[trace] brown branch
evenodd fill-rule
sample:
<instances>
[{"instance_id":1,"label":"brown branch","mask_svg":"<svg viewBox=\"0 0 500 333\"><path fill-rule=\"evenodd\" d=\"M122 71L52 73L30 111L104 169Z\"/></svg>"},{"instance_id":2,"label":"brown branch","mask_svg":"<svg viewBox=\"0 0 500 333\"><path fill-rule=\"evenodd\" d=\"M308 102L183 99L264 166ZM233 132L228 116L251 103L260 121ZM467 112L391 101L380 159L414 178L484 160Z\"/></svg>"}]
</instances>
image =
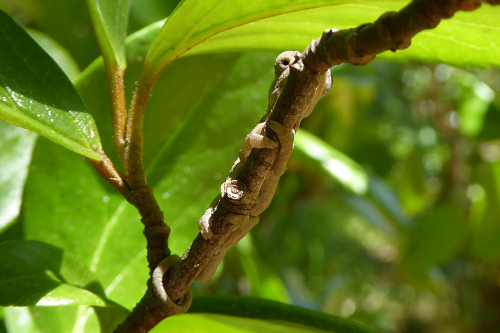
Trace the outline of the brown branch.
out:
<instances>
[{"instance_id":1,"label":"brown branch","mask_svg":"<svg viewBox=\"0 0 500 333\"><path fill-rule=\"evenodd\" d=\"M374 59L376 55L388 50L394 51L408 48L411 44L411 38L422 30L435 28L442 19L450 18L458 11L471 11L477 9L481 4L481 0L414 0L398 12L389 12L384 14L373 23L364 24L355 28L339 31L326 30L320 38L315 41L306 49L304 62L306 66L313 71L320 72L328 68L344 63L356 65L365 65ZM494 6L499 4L500 0L485 0Z\"/></svg>"},{"instance_id":2,"label":"brown branch","mask_svg":"<svg viewBox=\"0 0 500 333\"><path fill-rule=\"evenodd\" d=\"M147 103L153 85L156 79L148 76L145 68L137 84L129 112L126 126L125 141L125 146L123 154L123 161L129 185L134 189L142 188L147 186L147 182L143 160L143 121Z\"/></svg>"},{"instance_id":3,"label":"brown branch","mask_svg":"<svg viewBox=\"0 0 500 333\"><path fill-rule=\"evenodd\" d=\"M152 189L148 187L144 187L134 190L130 188L123 175L115 166L109 158L102 152L101 154L102 160L99 162L93 160L87 159L90 163L103 178L122 194L124 198L137 208L142 218L141 220L145 227L143 232L146 238L147 258L151 274L153 271L164 258L171 255L167 245L170 232L170 228L164 223L163 214L154 196Z\"/></svg>"},{"instance_id":4,"label":"brown branch","mask_svg":"<svg viewBox=\"0 0 500 333\"><path fill-rule=\"evenodd\" d=\"M310 101L319 82L319 73L335 65L342 63L365 64L374 59L375 55L389 49L400 49L408 47L413 36L421 30L435 27L441 19L451 17L457 10L472 10L480 5L475 1L431 0L416 0L397 13L385 13L374 24L368 24L352 29L335 32L327 30L322 37L312 43L303 54L304 69L300 71L292 68L286 85L269 119L277 121L288 127L297 128L301 118L301 107ZM230 191L243 193L237 201L229 199L227 195L223 195L218 209L215 213L212 231L215 236L210 240L206 240L199 234L178 264L168 272L165 285L167 292L174 300L179 299L185 294L193 281L220 246L234 227L227 218L228 214L237 213L243 214L248 208L247 204L253 202L258 194L263 180L276 158L277 150L267 149L254 149L237 177L238 181ZM273 134L272 130L268 130L266 125L266 132Z\"/></svg>"},{"instance_id":5,"label":"brown branch","mask_svg":"<svg viewBox=\"0 0 500 333\"><path fill-rule=\"evenodd\" d=\"M361 65L372 61L376 55L387 50L395 50L407 48L411 42L411 38L420 31L435 27L442 19L451 17L456 11L463 10L467 11L476 9L481 3L475 0L415 0L399 12L385 13L375 23L362 25L356 28L335 32L327 29L318 40L312 42L302 55L303 66L300 70L292 67L286 84L276 103L267 121L274 120L290 128L298 128L301 120L303 106L310 103L320 82L320 75L330 67L343 63ZM247 214L251 206L256 200L265 177L270 170L278 153L278 149L253 149L246 162L231 182L224 184L219 203L213 217L211 229L213 237L207 241L199 233L184 256L165 275L163 281L166 293L176 304L182 305L192 283L206 265L221 249L222 244L236 228L227 217L231 214ZM145 332L166 317L176 313L165 310L149 288L127 321L118 331L123 332ZM266 125L265 134L273 138L274 132ZM487 0L492 4L498 4L500 0Z\"/></svg>"},{"instance_id":6,"label":"brown branch","mask_svg":"<svg viewBox=\"0 0 500 333\"><path fill-rule=\"evenodd\" d=\"M118 64L114 63L106 69L107 77L109 83L108 88L108 93L110 101L113 132L113 136L114 146L123 162L123 153L125 145L125 137L127 117L125 93L124 75L125 67L118 67Z\"/></svg>"}]
</instances>

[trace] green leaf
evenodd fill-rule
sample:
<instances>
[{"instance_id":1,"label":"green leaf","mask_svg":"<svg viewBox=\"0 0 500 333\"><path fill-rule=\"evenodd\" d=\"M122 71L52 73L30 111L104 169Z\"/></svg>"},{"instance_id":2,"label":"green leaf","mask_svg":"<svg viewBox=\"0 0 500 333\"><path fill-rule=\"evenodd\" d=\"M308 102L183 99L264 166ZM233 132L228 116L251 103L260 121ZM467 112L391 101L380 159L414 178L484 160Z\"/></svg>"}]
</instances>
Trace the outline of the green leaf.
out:
<instances>
[{"instance_id":1,"label":"green leaf","mask_svg":"<svg viewBox=\"0 0 500 333\"><path fill-rule=\"evenodd\" d=\"M155 327L151 332L154 333L165 333L174 331L180 333L189 333L193 332L204 333L220 332L231 333L248 333L253 332L286 333L290 332L301 333L319 333L328 331L315 329L291 323L280 323L247 318L243 318L227 315L203 314L184 314L177 316L168 318Z\"/></svg>"},{"instance_id":2,"label":"green leaf","mask_svg":"<svg viewBox=\"0 0 500 333\"><path fill-rule=\"evenodd\" d=\"M404 273L414 279L421 278L423 274L427 274L431 266L443 264L449 259L453 257L460 248L463 237L463 231L465 226L465 222L459 210L456 206L449 204L434 207L432 210L426 212L417 218L415 226L408 230L407 238L408 242L401 261L400 267Z\"/></svg>"},{"instance_id":3,"label":"green leaf","mask_svg":"<svg viewBox=\"0 0 500 333\"><path fill-rule=\"evenodd\" d=\"M288 332L296 332L292 327L301 327L291 325L294 324L302 325L303 329L314 332L318 330L322 330L330 332L339 332L362 333L375 332L371 328L356 322L336 316L329 315L325 313L296 306L273 301L247 297L221 296L199 296L194 298L192 307L190 308L189 313L205 313L236 316L225 323L230 325L234 319L250 318L255 319L260 319L260 324L255 321L248 321L249 325L262 325L262 323L271 323L275 320L288 326ZM166 327L168 319L158 326L161 327ZM244 327L236 325L235 329ZM205 318L218 318L208 316ZM219 317L224 322L224 317ZM259 332L268 330L261 330L256 332ZM201 329L203 325L198 326ZM241 332L236 329L235 332ZM164 332L160 330L157 332ZM205 332L211 332L211 330Z\"/></svg>"},{"instance_id":4,"label":"green leaf","mask_svg":"<svg viewBox=\"0 0 500 333\"><path fill-rule=\"evenodd\" d=\"M30 314L29 308L21 307L10 307L8 308L4 308L3 310L5 318L5 325L8 332L14 332L35 333L39 333L33 320Z\"/></svg>"},{"instance_id":5,"label":"green leaf","mask_svg":"<svg viewBox=\"0 0 500 333\"><path fill-rule=\"evenodd\" d=\"M84 287L92 282L92 278L82 265L59 249L50 245L33 241L12 241L0 243L0 254L2 269L0 275L0 306L26 306L41 305L45 306L66 305L88 305L105 306L106 304L104 300Z\"/></svg>"},{"instance_id":6,"label":"green leaf","mask_svg":"<svg viewBox=\"0 0 500 333\"><path fill-rule=\"evenodd\" d=\"M92 22L101 51L105 60L109 64L116 63L119 68L126 68L125 41L130 3L131 0L87 0L87 4Z\"/></svg>"},{"instance_id":7,"label":"green leaf","mask_svg":"<svg viewBox=\"0 0 500 333\"><path fill-rule=\"evenodd\" d=\"M27 31L32 38L37 42L48 55L50 55L69 79L72 80L77 77L80 72L79 68L75 61L66 49L61 46L58 42L49 36L39 31L31 29L27 29Z\"/></svg>"},{"instance_id":8,"label":"green leaf","mask_svg":"<svg viewBox=\"0 0 500 333\"><path fill-rule=\"evenodd\" d=\"M0 121L0 232L6 228L19 214L22 194L33 147L36 138L36 134Z\"/></svg>"},{"instance_id":9,"label":"green leaf","mask_svg":"<svg viewBox=\"0 0 500 333\"><path fill-rule=\"evenodd\" d=\"M488 163L483 166L478 173L479 183L473 185L474 193L474 199L471 203L471 208L470 225L472 237L471 238L471 250L474 255L482 259L490 261L497 261L500 257L500 244L499 240L500 234L500 163Z\"/></svg>"},{"instance_id":10,"label":"green leaf","mask_svg":"<svg viewBox=\"0 0 500 333\"><path fill-rule=\"evenodd\" d=\"M147 266L145 259L145 243L142 236L142 225L134 208L123 200L121 196L98 176L93 168L83 159L75 158L74 154L45 140L38 140L34 150L23 198L22 214L19 220L24 233L25 238L39 240L58 247L90 270L95 278L93 285L100 294L124 307L132 308L142 296L146 288ZM62 310L55 308L47 309L36 307L30 309L40 331L66 333L69 327L78 327L74 332L99 332L99 322L96 313L101 313L100 307L93 309L86 306ZM101 315L103 320L109 321L123 313L123 309L113 308L106 308L109 312Z\"/></svg>"},{"instance_id":11,"label":"green leaf","mask_svg":"<svg viewBox=\"0 0 500 333\"><path fill-rule=\"evenodd\" d=\"M101 143L93 118L87 113L84 105L71 83L54 61L4 12L0 11L0 119L31 130L79 154L91 159L100 160Z\"/></svg>"},{"instance_id":12,"label":"green leaf","mask_svg":"<svg viewBox=\"0 0 500 333\"><path fill-rule=\"evenodd\" d=\"M180 3L176 9L168 19L147 54L145 65L151 76L155 76L167 65L190 49L207 39L221 32L255 21L276 15L296 11L307 8L318 7L346 2L341 0L318 0L314 1L306 0L293 1L283 0L275 1L259 0L250 2L241 0L224 2L213 0L203 1L187 0Z\"/></svg>"},{"instance_id":13,"label":"green leaf","mask_svg":"<svg viewBox=\"0 0 500 333\"><path fill-rule=\"evenodd\" d=\"M252 234L248 234L237 244L238 254L238 260L245 276L248 280L250 285L250 296L258 297L281 302L290 302L290 298L283 280L282 280L273 266L269 266L268 262L259 256L253 244Z\"/></svg>"},{"instance_id":14,"label":"green leaf","mask_svg":"<svg viewBox=\"0 0 500 333\"><path fill-rule=\"evenodd\" d=\"M369 22L373 22L385 12L398 10L408 2L404 1L383 2L359 1L352 3L305 10L269 18L247 24L221 33L194 47L187 54L200 54L218 52L261 50L284 50L289 49L304 50L312 39L318 38L325 29L348 29ZM500 44L496 41L500 40L500 23L497 19L500 15L500 8L485 5L472 13L459 12L451 19L443 20L437 28L421 32L413 39L410 48L395 53L387 51L376 58L400 61L416 60L435 63L446 63L460 67L475 66L479 67L500 66Z\"/></svg>"},{"instance_id":15,"label":"green leaf","mask_svg":"<svg viewBox=\"0 0 500 333\"><path fill-rule=\"evenodd\" d=\"M142 228L138 215L133 207L129 204L100 178L86 161L74 158L72 154L44 140L39 140L36 144L24 193L21 221L26 238L39 240L57 246L73 257L91 270L107 296L123 306L130 307L136 303L131 298L139 299L144 291L147 272L144 268L145 243L141 236ZM121 292L128 285L130 289L127 293ZM132 281L127 279L132 276Z\"/></svg>"},{"instance_id":16,"label":"green leaf","mask_svg":"<svg viewBox=\"0 0 500 333\"><path fill-rule=\"evenodd\" d=\"M301 129L297 133L295 140L295 149L302 155L320 164L321 168L329 175L337 181L347 189L359 195L365 194L368 188L368 177L363 168L349 157L341 152L335 149L330 145L307 131Z\"/></svg>"},{"instance_id":17,"label":"green leaf","mask_svg":"<svg viewBox=\"0 0 500 333\"><path fill-rule=\"evenodd\" d=\"M202 6L196 1L184 1L169 18L147 55L146 66L155 74L172 61L182 55L262 50L282 51L289 49L304 50L311 40L318 38L325 29L346 29L374 21L385 12L399 10L409 2L405 1L316 1L312 2L298 1L291 3L287 1L254 1L250 3L242 1L223 3L216 1L204 1ZM416 60L437 63L446 63L460 67L473 66L481 67L492 66L500 66L500 46L497 42L500 38L500 23L497 19L500 14L500 8L486 5L471 13L459 12L451 19L442 21L437 28L419 33L412 41L412 46L406 50L381 54L378 58L400 61Z\"/></svg>"}]
</instances>

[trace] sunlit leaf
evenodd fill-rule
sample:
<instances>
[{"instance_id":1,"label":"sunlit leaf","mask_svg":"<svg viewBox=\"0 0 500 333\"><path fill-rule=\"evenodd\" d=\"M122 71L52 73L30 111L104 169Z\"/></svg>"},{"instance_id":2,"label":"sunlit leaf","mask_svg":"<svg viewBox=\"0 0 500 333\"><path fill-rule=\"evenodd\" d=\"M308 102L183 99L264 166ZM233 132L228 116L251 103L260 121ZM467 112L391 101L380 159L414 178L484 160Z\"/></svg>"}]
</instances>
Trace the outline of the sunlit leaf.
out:
<instances>
[{"instance_id":1,"label":"sunlit leaf","mask_svg":"<svg viewBox=\"0 0 500 333\"><path fill-rule=\"evenodd\" d=\"M349 190L357 194L362 194L366 193L368 186L368 177L362 167L346 155L335 149L330 145L317 137L303 130L299 130L295 138L295 149L299 151L301 155L304 155L313 160L320 163L321 167L331 176Z\"/></svg>"},{"instance_id":2,"label":"sunlit leaf","mask_svg":"<svg viewBox=\"0 0 500 333\"><path fill-rule=\"evenodd\" d=\"M0 231L7 227L19 213L21 202L22 191L24 187L24 183L26 179L28 166L36 136L37 135L18 127L13 126L4 122L0 122Z\"/></svg>"},{"instance_id":3,"label":"sunlit leaf","mask_svg":"<svg viewBox=\"0 0 500 333\"><path fill-rule=\"evenodd\" d=\"M116 63L117 67L121 68L126 67L125 41L130 3L131 0L87 0L87 4L96 35L98 41L104 58L108 64Z\"/></svg>"},{"instance_id":4,"label":"sunlit leaf","mask_svg":"<svg viewBox=\"0 0 500 333\"><path fill-rule=\"evenodd\" d=\"M145 64L151 76L158 74L161 69L190 49L205 40L221 32L255 21L280 14L297 11L308 8L321 7L346 2L342 0L301 0L291 2L287 0L271 1L261 0L248 2L242 0L225 2L216 0L210 0L201 2L194 0L188 0L182 2L171 15L148 51Z\"/></svg>"},{"instance_id":5,"label":"sunlit leaf","mask_svg":"<svg viewBox=\"0 0 500 333\"><path fill-rule=\"evenodd\" d=\"M325 29L347 29L366 23L373 22L385 12L398 10L408 2L404 1L383 2L357 1L353 3L305 10L273 17L250 23L221 33L198 45L186 54L196 54L218 52L258 50L279 50L294 49L303 51L312 39L318 38ZM421 32L412 41L411 47L406 50L395 52L385 52L377 58L400 61L417 60L436 63L446 63L461 67L470 66L486 67L490 65L495 66L500 66L498 54L500 53L500 24L497 19L500 14L500 8L486 6L472 13L457 13L452 19L442 21L436 29Z\"/></svg>"},{"instance_id":6,"label":"sunlit leaf","mask_svg":"<svg viewBox=\"0 0 500 333\"><path fill-rule=\"evenodd\" d=\"M68 149L91 159L98 160L102 159L98 153L101 149L100 139L93 118L86 112L86 108L69 80L51 58L7 15L0 10L0 119L34 131L63 146Z\"/></svg>"},{"instance_id":7,"label":"sunlit leaf","mask_svg":"<svg viewBox=\"0 0 500 333\"><path fill-rule=\"evenodd\" d=\"M166 319L153 329L151 333L165 333L175 331L181 333L189 333L193 332L204 333L214 333L218 332L233 333L257 333L261 332L278 333L286 333L290 332L301 333L319 333L328 331L305 327L300 325L288 323L277 323L246 318L242 318L226 315L204 314L185 314Z\"/></svg>"},{"instance_id":8,"label":"sunlit leaf","mask_svg":"<svg viewBox=\"0 0 500 333\"><path fill-rule=\"evenodd\" d=\"M15 332L36 333L40 332L36 328L36 326L30 312L29 308L23 307L11 307L7 308L4 308L3 311L5 319L5 326L8 332Z\"/></svg>"},{"instance_id":9,"label":"sunlit leaf","mask_svg":"<svg viewBox=\"0 0 500 333\"><path fill-rule=\"evenodd\" d=\"M344 1L317 1L308 3L301 1L292 3L288 2L241 2L243 7L239 9L239 2L221 3L214 1L205 1L201 7L197 1L184 1L168 20L148 53L146 64L151 71L156 73L173 60L184 54L198 54L258 50L282 51L289 49L304 50L311 40L319 37L325 29L346 29L374 21L385 12L398 10L408 3L407 1L357 1L351 4ZM451 19L445 20L435 29L421 32L412 41L412 46L407 50L383 53L379 58L401 61L414 60L447 63L457 66L499 66L500 38L498 17L500 8L485 5L472 13L459 12ZM231 10L225 7L230 6Z\"/></svg>"}]
</instances>

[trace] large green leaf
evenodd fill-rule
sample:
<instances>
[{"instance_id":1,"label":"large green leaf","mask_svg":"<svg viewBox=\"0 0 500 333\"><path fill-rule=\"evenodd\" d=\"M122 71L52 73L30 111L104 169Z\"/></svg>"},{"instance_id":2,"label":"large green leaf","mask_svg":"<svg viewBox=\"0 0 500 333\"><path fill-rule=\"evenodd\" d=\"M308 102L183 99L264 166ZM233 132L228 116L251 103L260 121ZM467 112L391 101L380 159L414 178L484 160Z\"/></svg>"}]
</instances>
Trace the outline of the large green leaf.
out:
<instances>
[{"instance_id":1,"label":"large green leaf","mask_svg":"<svg viewBox=\"0 0 500 333\"><path fill-rule=\"evenodd\" d=\"M347 2L343 0L301 0L291 2L287 0L271 1L261 0L248 2L243 0L233 1L224 1L212 0L200 2L195 0L185 0L179 5L166 22L147 54L145 65L151 72L151 76L158 74L163 68L188 50L209 38L221 32L255 21L281 14L309 8L319 7Z\"/></svg>"},{"instance_id":2,"label":"large green leaf","mask_svg":"<svg viewBox=\"0 0 500 333\"><path fill-rule=\"evenodd\" d=\"M291 323L273 322L247 318L243 318L227 315L203 314L184 314L182 315L168 318L155 327L151 332L154 333L165 333L174 331L180 333L189 333L193 332L202 333L214 333L218 332L233 333L257 333L261 332L278 333L286 333L290 332L301 333L324 333L328 331L311 328Z\"/></svg>"},{"instance_id":3,"label":"large green leaf","mask_svg":"<svg viewBox=\"0 0 500 333\"><path fill-rule=\"evenodd\" d=\"M126 67L125 40L130 3L131 0L87 0L87 4L98 42L101 48L102 55L108 64L116 63L118 68L122 68Z\"/></svg>"},{"instance_id":4,"label":"large green leaf","mask_svg":"<svg viewBox=\"0 0 500 333\"><path fill-rule=\"evenodd\" d=\"M191 308L189 314L199 313L212 314L211 316L205 315L205 318L210 318L216 322L218 322L215 327L205 331L203 330L203 325L193 327L193 331L212 332L219 325L226 325L234 330L234 332L244 332L246 328L253 332L263 332L261 325L270 324L271 330L276 328L272 326L278 321L283 325L289 329L285 332L296 332L295 329L313 332L321 331L336 332L366 333L375 332L371 328L353 321L336 316L329 315L325 313L274 301L260 299L247 297L213 296L206 296L202 297L195 297ZM250 326L243 325L233 325L239 320L245 323L242 318L251 318L255 320L246 322ZM167 318L159 327L157 332L163 332L162 327L167 327L169 320ZM278 327L276 332L282 332L283 327ZM225 316L214 316L214 314L227 315Z\"/></svg>"},{"instance_id":5,"label":"large green leaf","mask_svg":"<svg viewBox=\"0 0 500 333\"><path fill-rule=\"evenodd\" d=\"M0 273L0 306L27 306L42 305L46 306L67 305L88 305L105 306L105 300L84 288L93 282L90 274L79 263L59 249L47 244L31 241L12 241L0 243L0 254L2 269Z\"/></svg>"},{"instance_id":6,"label":"large green leaf","mask_svg":"<svg viewBox=\"0 0 500 333\"><path fill-rule=\"evenodd\" d=\"M373 22L385 12L398 10L408 2L404 1L385 2L359 1L348 4L344 4L300 11L269 18L247 24L230 30L224 31L189 50L186 54L197 54L218 52L258 50L284 50L289 49L304 50L311 40L319 37L324 29L348 29L364 23ZM472 66L482 67L493 66L500 66L500 23L497 19L500 15L500 8L486 5L472 13L459 12L451 19L442 21L437 28L419 33L413 40L410 49L396 52L386 52L382 54L378 58L400 61L417 60L436 63L446 63L461 67Z\"/></svg>"},{"instance_id":7,"label":"large green leaf","mask_svg":"<svg viewBox=\"0 0 500 333\"><path fill-rule=\"evenodd\" d=\"M87 162L68 151L43 139L39 139L34 150L23 198L22 213L19 220L26 238L39 240L56 246L91 270L103 295L124 307L131 308L142 296L147 278L147 268L145 260L145 245L138 213L101 179ZM69 310L52 309L48 310L36 307L29 309L35 319L46 318L42 321L36 319L36 325L41 331L54 332L67 332L67 327L79 327L73 332L94 332L98 322L93 309L86 307L74 307ZM113 309L105 315L108 319L120 314L121 310Z\"/></svg>"},{"instance_id":8,"label":"large green leaf","mask_svg":"<svg viewBox=\"0 0 500 333\"><path fill-rule=\"evenodd\" d=\"M26 178L32 151L36 136L36 134L0 121L0 232L4 230L18 215L20 209L22 192Z\"/></svg>"},{"instance_id":9,"label":"large green leaf","mask_svg":"<svg viewBox=\"0 0 500 333\"><path fill-rule=\"evenodd\" d=\"M304 49L312 39L318 38L326 28L345 29L376 20L379 16L388 11L400 10L409 1L354 1L298 1L291 3L287 1L254 1L250 3L242 1L221 2L205 0L201 6L198 1L184 1L166 22L148 53L146 61L147 68L155 74L175 59L184 54L201 54L234 51ZM486 5L472 13L459 12L451 20L445 20L435 29L422 32L415 37L410 48L403 51L383 53L380 58L402 61L413 60L448 63L458 66L499 66L500 41L500 26L497 18L500 14L500 9Z\"/></svg>"},{"instance_id":10,"label":"large green leaf","mask_svg":"<svg viewBox=\"0 0 500 333\"><path fill-rule=\"evenodd\" d=\"M101 149L100 139L93 118L86 112L86 108L69 80L53 60L4 12L0 11L0 119L34 131L63 146L68 149L91 159L98 160L102 159L98 153Z\"/></svg>"},{"instance_id":11,"label":"large green leaf","mask_svg":"<svg viewBox=\"0 0 500 333\"><path fill-rule=\"evenodd\" d=\"M372 333L376 331L359 323L335 316L328 315L324 313L303 308L278 302L248 297L236 297L207 296L203 297L195 297L193 304L188 314L171 317L164 320L151 331L158 333L175 331L176 332L198 332L202 333L217 332L274 332L278 333L293 332L306 333L304 332Z\"/></svg>"}]
</instances>

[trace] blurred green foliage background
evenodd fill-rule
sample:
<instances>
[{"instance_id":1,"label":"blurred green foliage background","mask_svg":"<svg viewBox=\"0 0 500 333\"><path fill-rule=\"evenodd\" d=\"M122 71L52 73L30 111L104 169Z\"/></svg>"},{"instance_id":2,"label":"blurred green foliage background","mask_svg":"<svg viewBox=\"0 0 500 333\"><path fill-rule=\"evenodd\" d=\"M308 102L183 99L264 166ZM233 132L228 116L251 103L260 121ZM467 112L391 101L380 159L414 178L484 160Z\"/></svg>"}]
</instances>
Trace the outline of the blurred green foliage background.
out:
<instances>
[{"instance_id":1,"label":"blurred green foliage background","mask_svg":"<svg viewBox=\"0 0 500 333\"><path fill-rule=\"evenodd\" d=\"M341 66L333 69L334 86L310 117L303 122L302 128L321 140L332 153L341 152L352 159L353 169L359 172L353 179L365 185L358 187L338 182L339 164L334 175L327 170L335 167L317 158L307 140L296 147L272 205L261 217L259 225L235 249L231 250L213 282L194 285L197 294L225 294L248 295L288 302L369 323L384 332L491 332L500 326L500 133L500 71L496 69L459 69L440 64L375 62L363 67ZM83 69L99 54L83 1L66 1L0 0L0 6L23 24L50 36L74 57L73 70ZM130 32L169 15L177 1L132 2ZM14 238L15 229L4 231L3 239ZM58 11L57 21L50 11Z\"/></svg>"}]
</instances>

